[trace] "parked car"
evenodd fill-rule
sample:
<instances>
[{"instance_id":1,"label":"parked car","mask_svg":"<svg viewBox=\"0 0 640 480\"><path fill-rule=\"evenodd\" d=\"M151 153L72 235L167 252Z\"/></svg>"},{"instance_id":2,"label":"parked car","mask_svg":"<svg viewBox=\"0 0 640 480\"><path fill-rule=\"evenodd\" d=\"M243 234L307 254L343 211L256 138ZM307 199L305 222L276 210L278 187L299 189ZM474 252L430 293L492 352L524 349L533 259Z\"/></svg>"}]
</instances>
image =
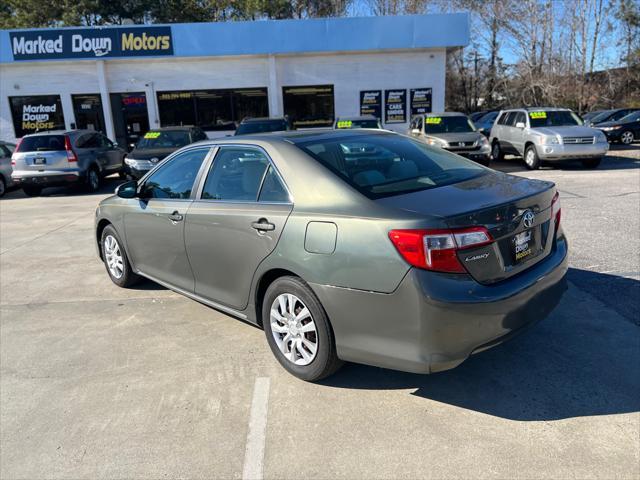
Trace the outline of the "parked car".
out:
<instances>
[{"instance_id":1,"label":"parked car","mask_svg":"<svg viewBox=\"0 0 640 480\"><path fill-rule=\"evenodd\" d=\"M366 128L383 129L379 119L371 115L365 115L367 116L344 117L340 117L336 118L333 128L336 129L345 129Z\"/></svg>"},{"instance_id":2,"label":"parked car","mask_svg":"<svg viewBox=\"0 0 640 480\"><path fill-rule=\"evenodd\" d=\"M612 121L616 121L624 117L629 114L639 110L638 108L618 108L620 109L607 110L602 112L586 121L585 120L585 125L590 126L595 126L601 123Z\"/></svg>"},{"instance_id":3,"label":"parked car","mask_svg":"<svg viewBox=\"0 0 640 480\"><path fill-rule=\"evenodd\" d=\"M490 165L491 155L491 149L486 137L476 130L475 126L467 116L461 113L452 112L423 114L413 117L410 123L408 134L429 145L434 145L472 160L486 166Z\"/></svg>"},{"instance_id":4,"label":"parked car","mask_svg":"<svg viewBox=\"0 0 640 480\"><path fill-rule=\"evenodd\" d=\"M33 196L39 195L44 187L63 186L82 184L91 192L98 191L102 177L115 173L123 173L125 151L101 133L93 130L71 130L67 131L51 131L26 135L19 141L12 156L12 180L22 188L26 195Z\"/></svg>"},{"instance_id":5,"label":"parked car","mask_svg":"<svg viewBox=\"0 0 640 480\"><path fill-rule=\"evenodd\" d=\"M604 132L609 142L619 142L626 145L630 145L635 140L640 140L640 110L633 112L617 121L612 121L600 123L595 127Z\"/></svg>"},{"instance_id":6,"label":"parked car","mask_svg":"<svg viewBox=\"0 0 640 480\"><path fill-rule=\"evenodd\" d=\"M126 169L127 175L133 178L140 178L144 175L160 161L170 154L182 147L198 141L207 139L207 136L201 128L193 126L177 126L173 127L165 127L150 130L139 140L132 151L128 153L125 159Z\"/></svg>"},{"instance_id":7,"label":"parked car","mask_svg":"<svg viewBox=\"0 0 640 480\"><path fill-rule=\"evenodd\" d=\"M291 126L287 117L278 117L274 118L247 118L243 119L235 131L235 135L241 135L282 131L291 130Z\"/></svg>"},{"instance_id":8,"label":"parked car","mask_svg":"<svg viewBox=\"0 0 640 480\"><path fill-rule=\"evenodd\" d=\"M469 113L469 117L474 123L483 116L490 112L487 110L483 110L481 111L474 112L470 114Z\"/></svg>"},{"instance_id":9,"label":"parked car","mask_svg":"<svg viewBox=\"0 0 640 480\"><path fill-rule=\"evenodd\" d=\"M475 125L478 131L487 137L489 137L491 129L500 111L493 111L486 114L476 121L474 121L474 125Z\"/></svg>"},{"instance_id":10,"label":"parked car","mask_svg":"<svg viewBox=\"0 0 640 480\"><path fill-rule=\"evenodd\" d=\"M583 126L580 118L570 110L566 109L537 107L533 108L512 109L502 111L491 130L490 139L493 159L502 160L505 154L511 154L523 157L526 168L538 169L541 161L581 160L586 168L597 168L609 147L606 137L600 130Z\"/></svg>"},{"instance_id":11,"label":"parked car","mask_svg":"<svg viewBox=\"0 0 640 480\"><path fill-rule=\"evenodd\" d=\"M11 160L11 156L15 149L15 144L2 141L0 141L0 197L3 197L9 187L13 186L13 182L11 178L12 169Z\"/></svg>"},{"instance_id":12,"label":"parked car","mask_svg":"<svg viewBox=\"0 0 640 480\"><path fill-rule=\"evenodd\" d=\"M567 242L562 230L559 195L554 183L499 173L414 139L388 131L359 129L289 132L212 140L178 150L141 180L119 185L115 196L101 201L95 214L95 245L113 283L129 288L141 277L149 278L188 297L263 328L271 350L286 370L304 380L315 381L334 373L344 360L421 373L430 373L453 368L473 354L500 343L551 312L566 290Z\"/></svg>"},{"instance_id":13,"label":"parked car","mask_svg":"<svg viewBox=\"0 0 640 480\"><path fill-rule=\"evenodd\" d=\"M588 112L582 115L583 122L586 124L592 119L596 116L605 111L603 110L593 110L595 111Z\"/></svg>"}]
</instances>

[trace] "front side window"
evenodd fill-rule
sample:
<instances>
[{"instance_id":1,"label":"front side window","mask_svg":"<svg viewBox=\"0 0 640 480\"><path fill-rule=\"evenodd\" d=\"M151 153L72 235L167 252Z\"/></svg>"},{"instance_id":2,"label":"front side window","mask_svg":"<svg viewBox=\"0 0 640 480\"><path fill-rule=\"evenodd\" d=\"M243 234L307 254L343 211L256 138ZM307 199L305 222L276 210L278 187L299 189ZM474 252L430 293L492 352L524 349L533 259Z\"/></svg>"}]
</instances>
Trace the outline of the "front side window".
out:
<instances>
[{"instance_id":1,"label":"front side window","mask_svg":"<svg viewBox=\"0 0 640 480\"><path fill-rule=\"evenodd\" d=\"M242 201L257 201L260 188L266 171L269 166L269 160L263 152L255 148L241 147L221 147L214 160L213 165L206 179L201 198L207 200Z\"/></svg>"},{"instance_id":2,"label":"front side window","mask_svg":"<svg viewBox=\"0 0 640 480\"><path fill-rule=\"evenodd\" d=\"M433 117L425 117L425 133L430 134L455 133L474 132L475 128L470 120L465 116L451 116Z\"/></svg>"},{"instance_id":3,"label":"front side window","mask_svg":"<svg viewBox=\"0 0 640 480\"><path fill-rule=\"evenodd\" d=\"M362 135L344 138L333 139L329 137L298 142L294 144L314 158L350 185L368 197L374 199L438 187L460 182L485 174L486 170L470 161L439 148L429 147L423 143L406 136L390 135Z\"/></svg>"},{"instance_id":4,"label":"front side window","mask_svg":"<svg viewBox=\"0 0 640 480\"><path fill-rule=\"evenodd\" d=\"M570 126L581 125L582 123L578 116L572 112L567 110L560 110L556 111L550 110L552 111L529 111L530 127L533 128L559 126Z\"/></svg>"},{"instance_id":5,"label":"front side window","mask_svg":"<svg viewBox=\"0 0 640 480\"><path fill-rule=\"evenodd\" d=\"M192 149L178 154L163 165L146 180L142 189L142 198L170 199L189 199L199 170L203 161L209 152L209 148L202 148L198 149Z\"/></svg>"}]
</instances>

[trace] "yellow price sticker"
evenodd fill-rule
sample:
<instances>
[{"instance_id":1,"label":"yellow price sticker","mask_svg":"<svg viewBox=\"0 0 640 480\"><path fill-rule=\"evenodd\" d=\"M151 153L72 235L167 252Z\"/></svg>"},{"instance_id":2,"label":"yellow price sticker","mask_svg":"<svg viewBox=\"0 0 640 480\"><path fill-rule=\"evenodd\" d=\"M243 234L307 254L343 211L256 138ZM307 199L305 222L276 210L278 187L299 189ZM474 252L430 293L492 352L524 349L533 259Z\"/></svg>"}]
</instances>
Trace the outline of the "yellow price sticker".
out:
<instances>
[{"instance_id":1,"label":"yellow price sticker","mask_svg":"<svg viewBox=\"0 0 640 480\"><path fill-rule=\"evenodd\" d=\"M427 117L426 120L426 124L441 124L442 120L442 118L440 117Z\"/></svg>"},{"instance_id":2,"label":"yellow price sticker","mask_svg":"<svg viewBox=\"0 0 640 480\"><path fill-rule=\"evenodd\" d=\"M160 136L160 132L147 132L144 136L145 139L154 139L159 137Z\"/></svg>"},{"instance_id":3,"label":"yellow price sticker","mask_svg":"<svg viewBox=\"0 0 640 480\"><path fill-rule=\"evenodd\" d=\"M342 128L351 128L352 126L352 121L348 120L344 120L346 121L338 121L337 124L337 128L341 129Z\"/></svg>"},{"instance_id":4,"label":"yellow price sticker","mask_svg":"<svg viewBox=\"0 0 640 480\"><path fill-rule=\"evenodd\" d=\"M530 118L535 119L546 119L547 117L547 116L546 112L542 111L537 111L539 112L530 112L529 114Z\"/></svg>"}]
</instances>

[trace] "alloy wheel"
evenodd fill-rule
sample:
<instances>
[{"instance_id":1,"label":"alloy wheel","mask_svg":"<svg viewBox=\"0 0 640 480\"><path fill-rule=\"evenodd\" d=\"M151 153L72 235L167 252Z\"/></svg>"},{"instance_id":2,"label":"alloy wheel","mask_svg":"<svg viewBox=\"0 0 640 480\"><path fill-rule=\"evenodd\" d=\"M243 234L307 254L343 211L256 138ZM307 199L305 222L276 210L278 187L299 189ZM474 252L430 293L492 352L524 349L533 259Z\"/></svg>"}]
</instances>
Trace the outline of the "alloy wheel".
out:
<instances>
[{"instance_id":1,"label":"alloy wheel","mask_svg":"<svg viewBox=\"0 0 640 480\"><path fill-rule=\"evenodd\" d=\"M104 254L108 269L112 276L118 279L121 278L124 272L124 263L122 254L118 242L112 235L107 235L104 241Z\"/></svg>"},{"instance_id":2,"label":"alloy wheel","mask_svg":"<svg viewBox=\"0 0 640 480\"><path fill-rule=\"evenodd\" d=\"M492 156L494 160L497 160L499 157L500 151L499 146L496 142L493 146L492 151Z\"/></svg>"},{"instance_id":3,"label":"alloy wheel","mask_svg":"<svg viewBox=\"0 0 640 480\"><path fill-rule=\"evenodd\" d=\"M273 337L281 353L292 363L303 366L310 364L316 356L318 349L318 338L316 325L309 310L299 298L292 294L286 293L278 295L271 306L270 313L270 324Z\"/></svg>"},{"instance_id":4,"label":"alloy wheel","mask_svg":"<svg viewBox=\"0 0 640 480\"><path fill-rule=\"evenodd\" d=\"M628 145L632 143L634 139L634 137L633 132L629 131L626 131L622 133L621 138L621 142L626 145Z\"/></svg>"},{"instance_id":5,"label":"alloy wheel","mask_svg":"<svg viewBox=\"0 0 640 480\"><path fill-rule=\"evenodd\" d=\"M99 186L99 178L98 173L94 170L90 170L88 174L89 178L89 184L92 190L97 190Z\"/></svg>"},{"instance_id":6,"label":"alloy wheel","mask_svg":"<svg viewBox=\"0 0 640 480\"><path fill-rule=\"evenodd\" d=\"M525 163L530 166L533 166L535 163L535 153L532 149L528 149L525 155Z\"/></svg>"}]
</instances>

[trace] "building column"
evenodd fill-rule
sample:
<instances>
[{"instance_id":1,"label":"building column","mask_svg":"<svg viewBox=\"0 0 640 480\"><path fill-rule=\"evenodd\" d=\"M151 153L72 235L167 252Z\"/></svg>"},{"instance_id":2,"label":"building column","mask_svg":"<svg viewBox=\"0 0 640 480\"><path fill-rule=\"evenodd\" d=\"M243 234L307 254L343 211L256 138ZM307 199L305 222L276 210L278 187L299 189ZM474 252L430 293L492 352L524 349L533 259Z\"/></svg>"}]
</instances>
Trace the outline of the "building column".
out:
<instances>
[{"instance_id":1,"label":"building column","mask_svg":"<svg viewBox=\"0 0 640 480\"><path fill-rule=\"evenodd\" d=\"M105 64L104 60L96 60L97 76L105 124L107 137L113 141L115 141L115 132L110 97L107 84Z\"/></svg>"},{"instance_id":2,"label":"building column","mask_svg":"<svg viewBox=\"0 0 640 480\"><path fill-rule=\"evenodd\" d=\"M269 80L268 89L269 116L274 117L281 116L283 115L282 96L281 87L278 82L276 64L276 59L274 55L268 55L268 76Z\"/></svg>"},{"instance_id":3,"label":"building column","mask_svg":"<svg viewBox=\"0 0 640 480\"><path fill-rule=\"evenodd\" d=\"M151 80L150 82L145 83L145 89L144 89L147 100L147 108L150 128L159 128L160 126L159 114L156 94L154 84Z\"/></svg>"},{"instance_id":4,"label":"building column","mask_svg":"<svg viewBox=\"0 0 640 480\"><path fill-rule=\"evenodd\" d=\"M75 112L73 107L73 103L71 98L71 94L67 93L67 94L60 94L64 120L65 122L65 128L69 130L77 128L75 117ZM73 123L76 127L71 127Z\"/></svg>"}]
</instances>

